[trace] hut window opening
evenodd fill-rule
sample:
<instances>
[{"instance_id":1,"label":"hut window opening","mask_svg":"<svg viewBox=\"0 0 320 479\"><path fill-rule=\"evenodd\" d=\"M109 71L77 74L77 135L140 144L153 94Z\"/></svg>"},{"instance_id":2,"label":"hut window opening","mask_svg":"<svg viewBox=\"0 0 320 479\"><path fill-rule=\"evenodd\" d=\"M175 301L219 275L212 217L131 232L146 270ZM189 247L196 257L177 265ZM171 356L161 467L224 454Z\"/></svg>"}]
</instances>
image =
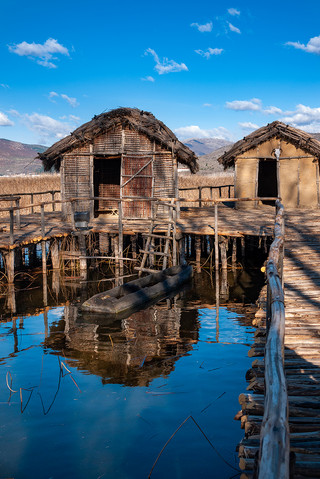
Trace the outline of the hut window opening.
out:
<instances>
[{"instance_id":1,"label":"hut window opening","mask_svg":"<svg viewBox=\"0 0 320 479\"><path fill-rule=\"evenodd\" d=\"M101 198L106 197L115 199L120 198L120 188L121 166L121 157L109 157L107 158L94 158L94 196ZM95 217L102 213L110 213L115 212L118 208L118 201L98 199L100 200L95 200L94 211L95 209Z\"/></svg>"},{"instance_id":2,"label":"hut window opening","mask_svg":"<svg viewBox=\"0 0 320 479\"><path fill-rule=\"evenodd\" d=\"M277 169L277 159L259 159L258 184L258 197L278 197L278 192ZM263 200L262 202L263 204L274 205L274 201Z\"/></svg>"}]
</instances>

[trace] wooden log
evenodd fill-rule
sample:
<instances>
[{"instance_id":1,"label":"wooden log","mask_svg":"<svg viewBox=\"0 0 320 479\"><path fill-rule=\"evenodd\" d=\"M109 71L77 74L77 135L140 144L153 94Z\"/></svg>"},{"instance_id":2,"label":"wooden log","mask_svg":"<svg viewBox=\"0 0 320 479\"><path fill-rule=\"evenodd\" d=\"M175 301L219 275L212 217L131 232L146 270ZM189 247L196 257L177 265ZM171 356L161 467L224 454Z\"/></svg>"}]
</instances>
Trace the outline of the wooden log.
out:
<instances>
[{"instance_id":1,"label":"wooden log","mask_svg":"<svg viewBox=\"0 0 320 479\"><path fill-rule=\"evenodd\" d=\"M198 234L195 238L195 243L196 259L196 263L197 273L201 273L201 240L199 235Z\"/></svg>"},{"instance_id":2,"label":"wooden log","mask_svg":"<svg viewBox=\"0 0 320 479\"><path fill-rule=\"evenodd\" d=\"M56 239L52 241L50 245L50 251L52 267L53 270L59 270L60 268L59 246L59 244L57 240Z\"/></svg>"},{"instance_id":3,"label":"wooden log","mask_svg":"<svg viewBox=\"0 0 320 479\"><path fill-rule=\"evenodd\" d=\"M46 254L46 242L47 241L43 240L41 242L41 246L42 268L42 273L45 274L47 273L47 269Z\"/></svg>"}]
</instances>

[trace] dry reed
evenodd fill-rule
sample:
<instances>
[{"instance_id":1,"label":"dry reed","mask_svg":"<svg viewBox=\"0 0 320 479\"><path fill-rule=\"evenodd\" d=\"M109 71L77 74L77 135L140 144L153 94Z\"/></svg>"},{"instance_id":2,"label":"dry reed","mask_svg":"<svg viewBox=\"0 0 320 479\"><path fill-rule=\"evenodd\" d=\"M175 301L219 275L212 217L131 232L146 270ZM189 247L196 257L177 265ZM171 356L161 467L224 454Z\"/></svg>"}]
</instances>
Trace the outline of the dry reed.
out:
<instances>
[{"instance_id":1,"label":"dry reed","mask_svg":"<svg viewBox=\"0 0 320 479\"><path fill-rule=\"evenodd\" d=\"M51 193L43 194L37 194L35 193L47 191L60 190L60 175L56 174L44 173L45 174L33 175L24 175L6 176L0 177L0 195L11 195L13 194L18 196L23 193L28 193L28 195L21 196L20 202L20 206L26 206L31 204L31 194L34 195L33 199L34 203L47 202L52 200L52 196ZM6 208L11 206L11 201L0 201L0 208ZM30 214L31 212L31 208L21 209L21 215ZM54 195L55 200L60 200L60 191ZM45 208L46 211L52 211L52 206L48 204ZM57 204L55 209L59 211L61 208L60 204ZM8 213L0 212L0 216L8 216ZM40 207L36 207L33 212L40 212Z\"/></svg>"},{"instance_id":2,"label":"dry reed","mask_svg":"<svg viewBox=\"0 0 320 479\"><path fill-rule=\"evenodd\" d=\"M211 175L183 175L179 176L179 190L180 198L185 198L189 200L197 200L199 197L199 187L203 187L201 192L202 198L227 198L229 194L229 189L227 185L234 185L234 173L219 172ZM230 197L234 197L234 187L230 187ZM188 206L199 206L198 202L193 203L187 203ZM193 190L183 190L183 188L196 188ZM210 189L210 187L222 187L219 192L219 188L214 188ZM201 204L206 205L206 201Z\"/></svg>"}]
</instances>

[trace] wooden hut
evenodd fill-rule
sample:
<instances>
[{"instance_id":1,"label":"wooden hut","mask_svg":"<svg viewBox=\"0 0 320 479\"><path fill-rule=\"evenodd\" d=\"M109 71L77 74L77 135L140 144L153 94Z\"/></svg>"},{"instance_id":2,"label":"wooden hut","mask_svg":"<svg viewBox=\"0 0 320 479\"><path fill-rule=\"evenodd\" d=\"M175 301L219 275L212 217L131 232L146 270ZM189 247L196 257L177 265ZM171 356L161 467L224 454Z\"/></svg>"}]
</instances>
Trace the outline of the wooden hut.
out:
<instances>
[{"instance_id":1,"label":"wooden hut","mask_svg":"<svg viewBox=\"0 0 320 479\"><path fill-rule=\"evenodd\" d=\"M54 168L61 171L61 192L62 200L73 198L112 198L116 200L98 200L77 201L74 213L87 213L91 217L117 211L119 199L139 197L151 198L164 197L169 198L178 196L177 162L187 166L193 174L198 170L197 157L191 150L180 142L170 129L148 112L130 108L119 108L96 116L89 122L82 125L67 137L59 141L39 155L46 171ZM150 216L150 201L141 200L124 203L122 217L133 218L146 218Z\"/></svg>"},{"instance_id":2,"label":"wooden hut","mask_svg":"<svg viewBox=\"0 0 320 479\"><path fill-rule=\"evenodd\" d=\"M310 134L276 121L257 130L238 142L227 152L219 158L219 162L223 164L225 168L235 165L235 197L239 198L248 197L281 197L283 204L287 207L315 208L319 206L319 172L320 142ZM253 207L252 202L239 202L239 207L244 208ZM256 201L255 206L264 203L268 201Z\"/></svg>"}]
</instances>

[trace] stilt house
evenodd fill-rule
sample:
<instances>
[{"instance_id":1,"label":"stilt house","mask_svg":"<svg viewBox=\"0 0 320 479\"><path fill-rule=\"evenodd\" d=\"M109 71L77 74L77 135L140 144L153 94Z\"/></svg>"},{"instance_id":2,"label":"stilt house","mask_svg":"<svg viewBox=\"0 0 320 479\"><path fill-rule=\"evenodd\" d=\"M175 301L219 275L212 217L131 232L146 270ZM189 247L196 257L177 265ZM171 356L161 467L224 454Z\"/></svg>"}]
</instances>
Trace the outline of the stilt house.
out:
<instances>
[{"instance_id":1,"label":"stilt house","mask_svg":"<svg viewBox=\"0 0 320 479\"><path fill-rule=\"evenodd\" d=\"M238 142L218 160L226 167L235 166L235 197L239 198L250 197L281 197L285 207L315 208L319 206L320 197L319 192L319 174L320 142L310 134L276 121L257 130ZM239 207L248 209L268 201L256 201L254 205L250 202L239 202Z\"/></svg>"},{"instance_id":2,"label":"stilt house","mask_svg":"<svg viewBox=\"0 0 320 479\"><path fill-rule=\"evenodd\" d=\"M160 197L173 198L178 196L177 162L187 166L193 174L198 170L197 157L191 150L180 142L170 129L148 112L130 108L120 108L96 116L89 122L82 125L67 137L59 141L39 155L46 171L54 168L61 171L61 194L62 200L74 198L87 198L87 201L78 201L75 205L75 214L87 213L88 217L96 216L117 211L119 198L147 198ZM123 218L146 218L150 216L151 203L147 199L123 203ZM107 201L101 198L112 198ZM99 199L88 200L94 197Z\"/></svg>"}]
</instances>

